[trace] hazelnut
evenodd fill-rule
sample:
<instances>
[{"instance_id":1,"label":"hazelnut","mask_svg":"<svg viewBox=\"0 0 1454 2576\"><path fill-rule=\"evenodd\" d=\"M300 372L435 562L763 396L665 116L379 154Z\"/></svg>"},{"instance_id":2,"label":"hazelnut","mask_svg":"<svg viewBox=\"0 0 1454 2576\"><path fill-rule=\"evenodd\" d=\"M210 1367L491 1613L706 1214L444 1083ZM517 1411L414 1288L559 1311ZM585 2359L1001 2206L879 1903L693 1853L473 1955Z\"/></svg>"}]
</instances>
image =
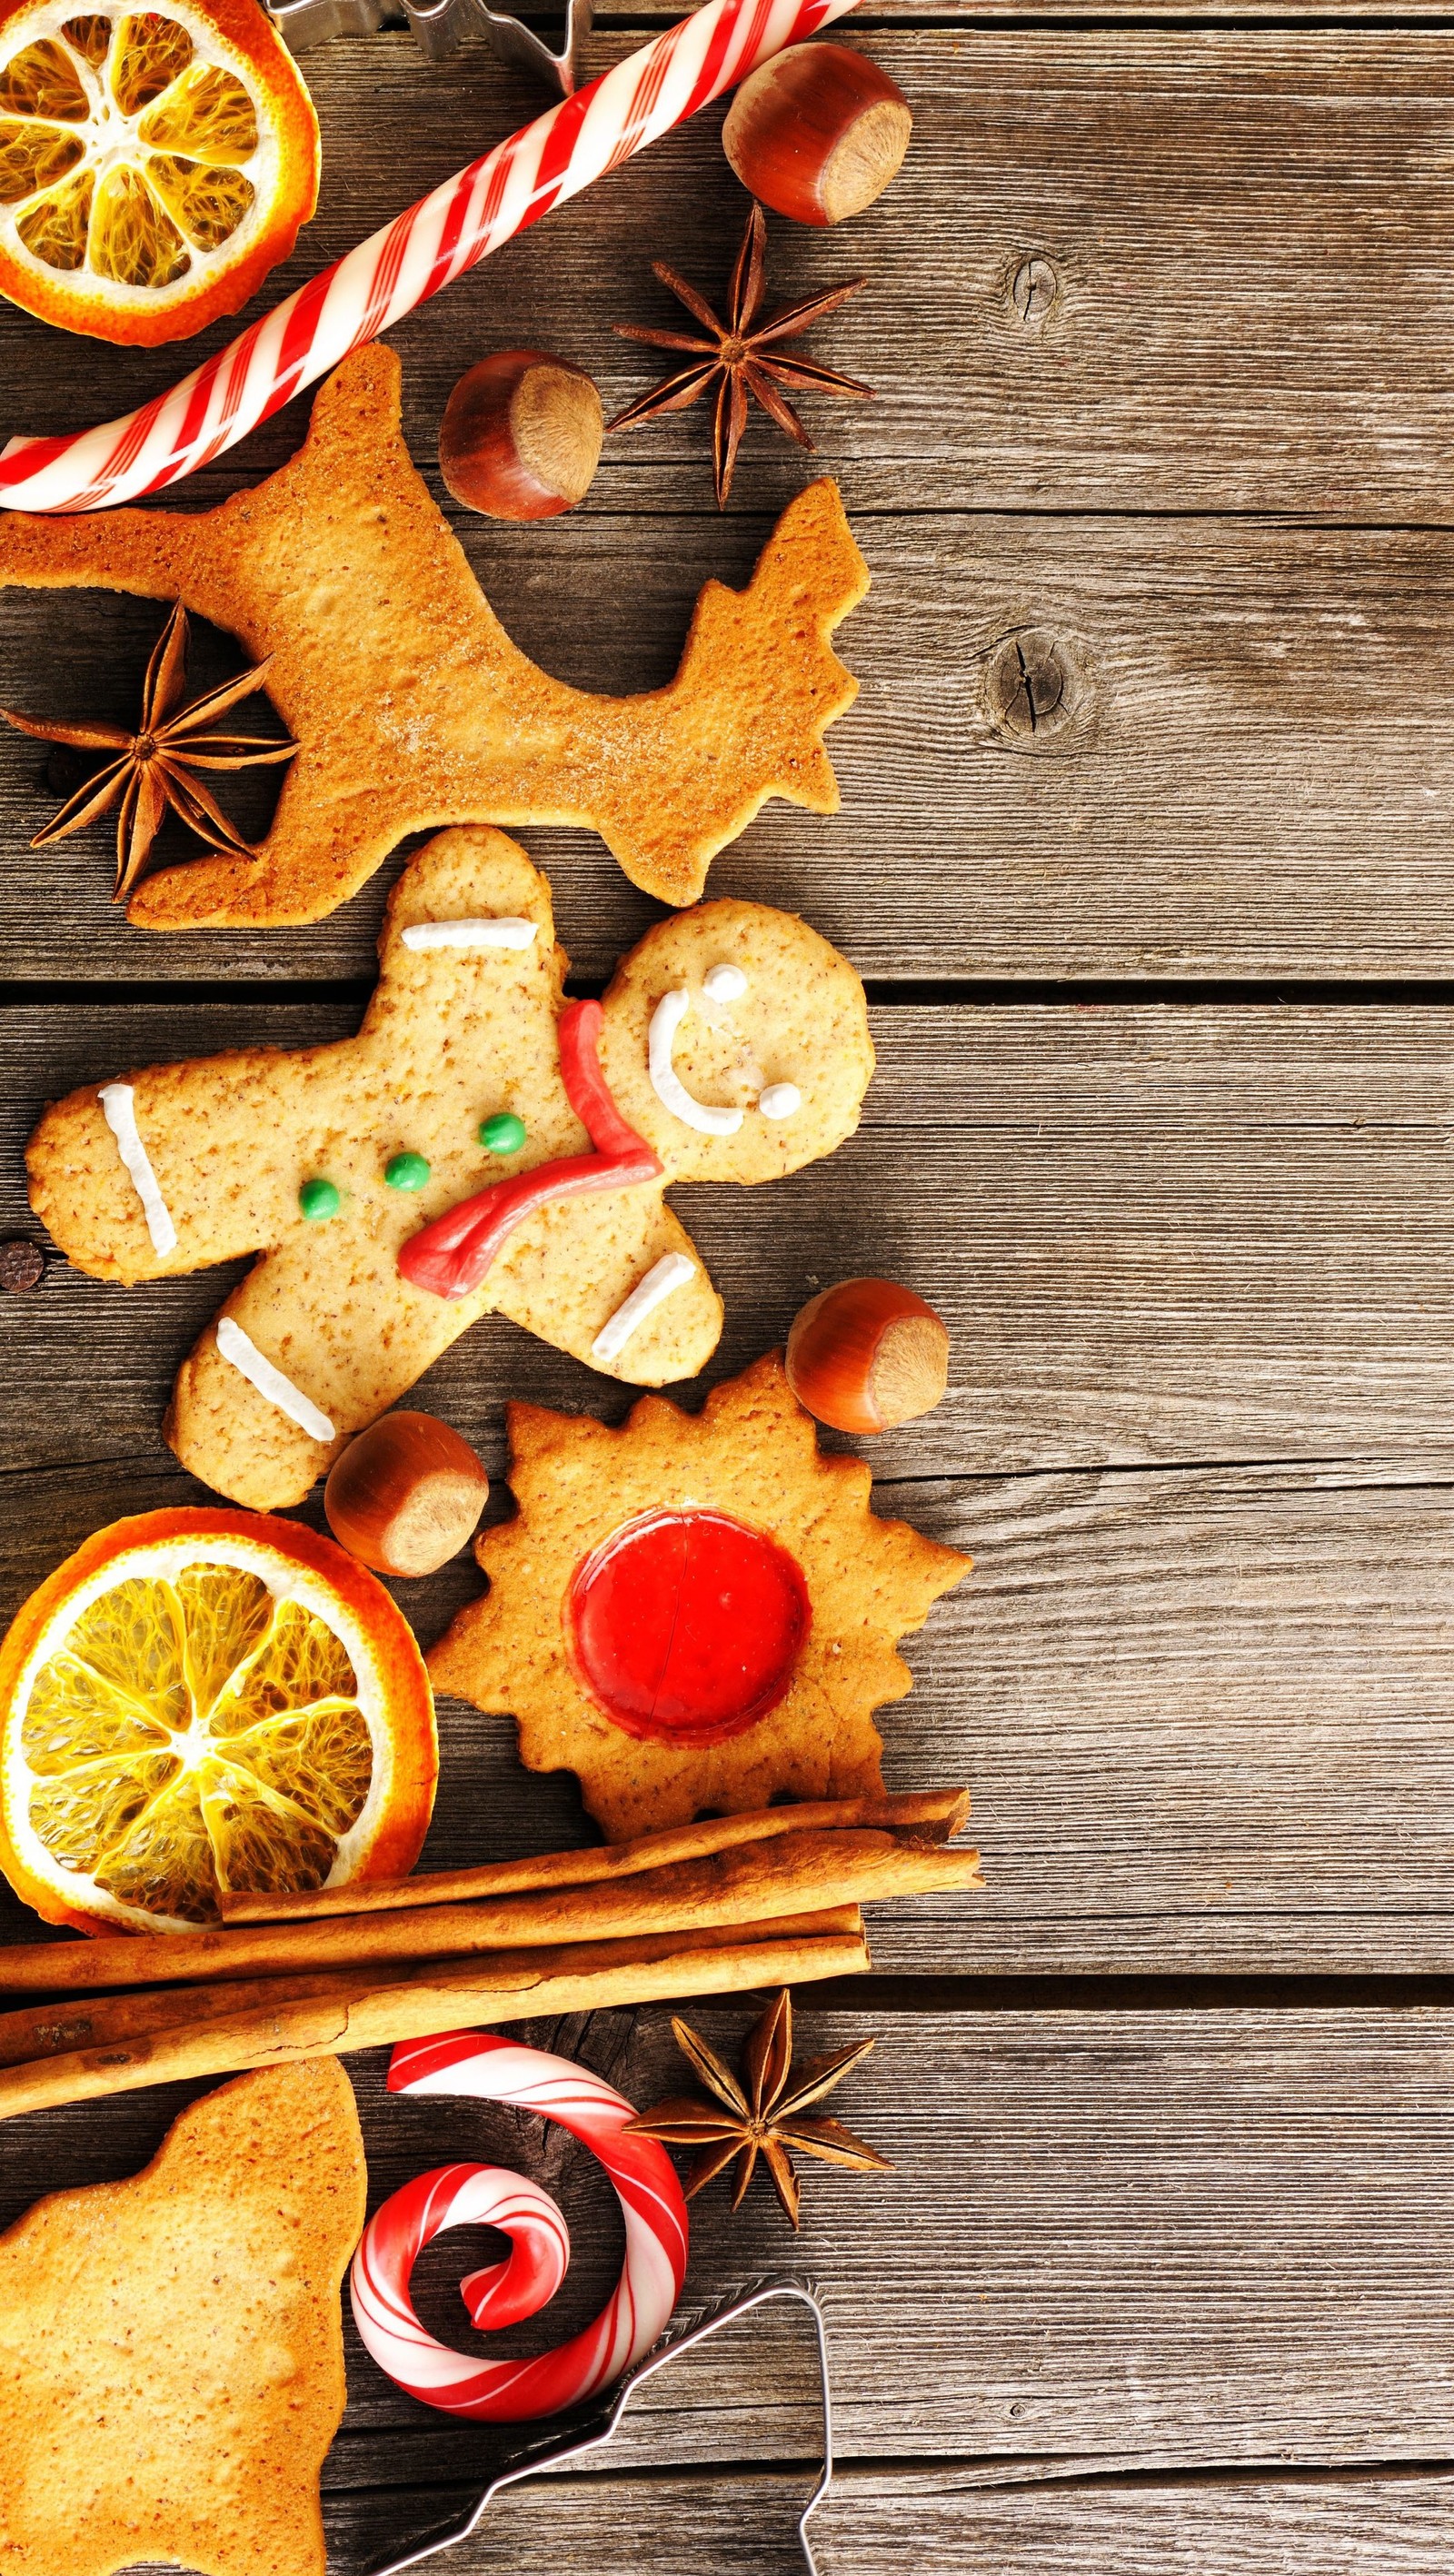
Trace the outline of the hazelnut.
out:
<instances>
[{"instance_id":1,"label":"hazelnut","mask_svg":"<svg viewBox=\"0 0 1454 2576\"><path fill-rule=\"evenodd\" d=\"M580 369L537 349L496 352L467 369L450 394L441 425L438 456L444 481L453 498L472 510L501 520L526 521L557 515L576 505L590 486L599 461L603 432L602 402L593 380Z\"/></svg>"},{"instance_id":2,"label":"hazelnut","mask_svg":"<svg viewBox=\"0 0 1454 2576\"><path fill-rule=\"evenodd\" d=\"M793 45L760 66L737 90L724 122L723 145L732 169L751 194L774 211L800 223L822 226L838 223L862 211L887 188L904 160L912 129L912 113L898 85L868 57L834 44Z\"/></svg>"},{"instance_id":3,"label":"hazelnut","mask_svg":"<svg viewBox=\"0 0 1454 2576\"><path fill-rule=\"evenodd\" d=\"M860 1278L843 1282L813 1298L795 1318L786 1349L786 1373L795 1398L821 1423L854 1434L876 1433L927 1413L940 1403L947 1385L949 1335L932 1307L910 1290L884 1279Z\"/></svg>"},{"instance_id":4,"label":"hazelnut","mask_svg":"<svg viewBox=\"0 0 1454 2576\"><path fill-rule=\"evenodd\" d=\"M444 1422L421 1412L400 1411L386 1414L356 1437L336 1461L325 1486L324 1507L333 1536L346 1550L378 1573L410 1577L432 1573L460 1552L476 1526L489 1492L487 1474L472 1447Z\"/></svg>"}]
</instances>

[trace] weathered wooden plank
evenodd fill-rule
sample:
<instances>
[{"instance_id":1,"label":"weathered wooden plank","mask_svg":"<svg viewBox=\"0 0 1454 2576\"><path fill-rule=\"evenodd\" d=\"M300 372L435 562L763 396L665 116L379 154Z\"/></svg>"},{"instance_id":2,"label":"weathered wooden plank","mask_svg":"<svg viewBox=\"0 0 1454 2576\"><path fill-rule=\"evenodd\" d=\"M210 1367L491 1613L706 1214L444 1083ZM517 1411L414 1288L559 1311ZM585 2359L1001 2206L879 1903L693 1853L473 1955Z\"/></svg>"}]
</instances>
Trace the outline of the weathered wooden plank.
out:
<instances>
[{"instance_id":1,"label":"weathered wooden plank","mask_svg":"<svg viewBox=\"0 0 1454 2576\"><path fill-rule=\"evenodd\" d=\"M882 1969L1344 1968L1446 1964L1451 1903L1446 1586L1452 1465L1445 1417L1451 1338L1446 1171L1449 1080L1445 1014L1379 1011L898 1011L877 1014L882 1063L860 1138L831 1163L769 1193L681 1195L727 1301L730 1324L711 1374L726 1375L781 1335L833 1244L835 1271L882 1270L913 1279L941 1303L955 1335L954 1390L939 1414L878 1445L882 1506L973 1552L978 1570L908 1647L917 1688L883 1719L893 1781L970 1780L989 1883L984 1898L903 1908L874 1931ZM196 1492L169 1461L158 1429L173 1371L230 1273L121 1292L52 1264L40 1291L1 1303L13 1508L0 1535L4 1616L91 1529L120 1512ZM20 1146L42 1091L185 1047L343 1030L334 1006L146 1007L87 1016L14 1010L0 1017L0 1233L29 1223L16 1186ZM433 1858L550 1846L580 1830L573 1787L519 1774L509 1727L450 1709ZM467 1432L501 1478L506 1395L622 1416L623 1395L502 1324L485 1323L432 1372L420 1396ZM400 1595L429 1640L478 1580L469 1559ZM908 1137L914 1137L915 1187L902 1187Z\"/></svg>"},{"instance_id":2,"label":"weathered wooden plank","mask_svg":"<svg viewBox=\"0 0 1454 2576\"><path fill-rule=\"evenodd\" d=\"M719 864L713 886L801 905L876 975L1445 972L1449 537L1044 519L1057 509L1310 511L1356 518L1443 517L1450 285L1420 247L1448 230L1450 109L1439 37L979 33L882 39L921 104L920 143L900 185L852 231L873 291L834 320L823 350L879 382L876 404L825 407L818 425L874 563L877 591L844 638L865 698L833 737L847 805L831 824L775 805ZM671 670L699 581L743 576L771 513L803 479L797 452L757 432L726 523L707 508L702 422L694 415L615 447L583 515L529 532L468 520L464 537L509 627L555 669L598 688L649 687ZM565 210L401 328L411 437L424 460L461 359L502 340L548 336L599 373L611 404L644 381L609 322L655 309L646 259L665 247L709 277L726 263L740 209L708 121ZM105 909L101 836L58 857L21 854L49 806L32 743L0 743L0 971L16 976L362 973L382 889L314 932L162 940L131 933ZM426 76L405 36L325 49L313 61L331 149L325 205L289 278L355 236L457 160L462 132L495 132L531 102L481 47ZM0 613L0 702L130 705L155 614L126 604L6 598ZM39 431L124 404L170 379L176 357L67 341L9 307L0 316L0 370ZM539 836L582 921L578 963L599 973L647 915L596 843L583 835ZM776 283L794 292L843 273L845 242L784 227ZM303 426L291 409L211 478L211 494L280 460ZM1059 281L1044 314L1018 318L1012 282L1035 259ZM1029 736L1019 651L1027 649L1059 703Z\"/></svg>"},{"instance_id":3,"label":"weathered wooden plank","mask_svg":"<svg viewBox=\"0 0 1454 2576\"><path fill-rule=\"evenodd\" d=\"M1443 516L1448 410L1445 363L1454 293L1436 251L1449 228L1451 111L1442 34L1409 29L1395 46L1382 33L1007 29L856 33L896 71L917 110L916 144L894 189L844 234L776 227L775 282L785 296L864 267L871 292L828 327L824 347L880 387L875 405L817 406L827 459L845 470L851 500L1015 506L1296 509L1360 518ZM669 308L645 272L653 252L722 278L742 220L742 194L720 154L718 108L653 147L400 326L416 434L427 444L458 366L481 346L549 337L599 376L612 404L649 381L649 361L613 339L610 325ZM539 91L477 44L431 73L403 33L320 49L307 62L323 125L326 179L319 213L265 296L298 282L542 104ZM32 431L62 430L171 383L177 351L122 351L71 341L10 308L2 316L3 379ZM616 448L601 503L641 457L681 457L671 507L709 515L702 424L696 416ZM800 480L801 460L760 429L742 471L741 500L757 507ZM297 428L278 420L249 449L255 464L288 451ZM592 58L602 67L634 40L608 34ZM1031 259L1053 271L1022 286L1018 312L1013 282ZM200 355L232 332L230 322L188 347Z\"/></svg>"},{"instance_id":4,"label":"weathered wooden plank","mask_svg":"<svg viewBox=\"0 0 1454 2576\"><path fill-rule=\"evenodd\" d=\"M1156 522L894 514L858 522L876 586L840 639L864 692L830 737L844 804L829 820L774 803L714 865L709 888L800 909L872 978L1448 974L1454 966L1454 876L1449 853L1454 760L1447 720L1454 624L1454 532L1366 532L1192 520ZM133 930L109 904L110 826L33 855L24 845L57 806L41 745L0 732L0 973L14 978L368 977L389 868L332 919L308 929L166 936ZM769 521L744 513L708 530L642 514L506 531L476 520L462 533L488 590L522 644L575 682L624 691L669 678L699 584L710 573L743 582ZM86 595L6 593L0 600L0 702L128 714L160 616L152 605ZM653 915L592 835L540 830L522 836L552 879L566 943L578 972L602 977ZM262 771L229 788L245 829L263 829L279 773ZM1033 666L1041 716L1030 729L1024 669Z\"/></svg>"},{"instance_id":5,"label":"weathered wooden plank","mask_svg":"<svg viewBox=\"0 0 1454 2576\"><path fill-rule=\"evenodd\" d=\"M955 1340L951 1396L935 1415L876 1446L880 1474L918 1476L1205 1460L1332 1459L1439 1442L1446 1427L1454 1313L1442 1288L1454 1248L1447 1176L1454 1022L1441 1010L1112 1008L883 1009L873 1016L880 1061L858 1136L829 1160L766 1190L680 1190L676 1201L723 1290L729 1323L711 1374L727 1375L783 1336L800 1302L832 1277L880 1270L909 1279L941 1304ZM0 1304L0 1334L12 1359L8 1462L17 1468L150 1454L173 1370L233 1274L223 1271L119 1291L52 1262L41 1290ZM261 1003L253 996L235 1005L12 1009L0 1014L0 1233L37 1230L23 1201L22 1147L44 1098L147 1062L258 1040L300 1044L347 1033L359 1005ZM496 1440L503 1395L622 1410L621 1391L492 1320L449 1353L429 1379L429 1394L475 1438ZM80 1351L89 1377L85 1412L69 1401Z\"/></svg>"},{"instance_id":6,"label":"weathered wooden plank","mask_svg":"<svg viewBox=\"0 0 1454 2576\"><path fill-rule=\"evenodd\" d=\"M1224 1470L1053 1476L882 1486L878 1506L974 1553L975 1573L906 1647L915 1690L880 1716L891 1785L967 1781L987 1884L983 1895L923 1898L869 1912L873 1963L882 1972L1067 1973L1448 1970L1453 1903L1454 1767L1449 1750L1447 1593L1454 1455L1448 1448L1421 1470L1368 1460L1315 1470ZM447 1700L440 1705L441 1779L427 1866L567 1846L585 1831L570 1775L537 1779L517 1766L512 1725ZM5 1480L13 1504L0 1535L0 1615L7 1616L71 1545L117 1514L204 1497L183 1475L120 1461ZM428 1581L395 1587L426 1644L479 1585L468 1557ZM0 1939L33 1938L33 1918L0 1890Z\"/></svg>"},{"instance_id":7,"label":"weathered wooden plank","mask_svg":"<svg viewBox=\"0 0 1454 2576\"><path fill-rule=\"evenodd\" d=\"M1362 2576L1436 2576L1454 2546L1454 2502L1446 2472L1147 2480L1004 2486L972 2484L951 2468L844 2471L811 2526L822 2576L877 2576L889 2566L904 2576L980 2576L988 2565L1016 2576L1157 2576L1208 2567L1221 2576L1325 2576L1332 2565L1356 2564ZM606 2576L632 2576L644 2564L662 2565L674 2576L720 2576L723 2568L751 2566L755 2576L803 2576L794 2525L809 2485L801 2473L600 2477L506 2491L461 2560L474 2576L536 2564ZM339 2574L371 2564L408 2524L402 2498L381 2494L328 2500L325 2511ZM468 2491L434 2499L441 2519ZM429 2517L410 2499L421 2530Z\"/></svg>"},{"instance_id":8,"label":"weathered wooden plank","mask_svg":"<svg viewBox=\"0 0 1454 2576\"><path fill-rule=\"evenodd\" d=\"M811 2529L822 2576L877 2576L888 2565L907 2576L978 2575L990 2564L1012 2576L1157 2576L1209 2566L1220 2576L1325 2576L1330 2564L1356 2563L1361 2576L1433 2576L1448 2564L1454 2515L1448 2473L1249 2476L997 2484L994 2472L887 2467L842 2470ZM723 2569L750 2566L756 2576L803 2576L795 2523L811 2484L802 2472L604 2474L507 2490L456 2563L476 2576L538 2564L600 2576L635 2576L644 2563L661 2565L673 2576L722 2576ZM459 2486L427 2498L386 2491L325 2496L331 2567L352 2576L471 2504L474 2490Z\"/></svg>"},{"instance_id":9,"label":"weathered wooden plank","mask_svg":"<svg viewBox=\"0 0 1454 2576\"><path fill-rule=\"evenodd\" d=\"M1448 2154L1454 2026L1447 2013L880 2015L879 2045L839 2096L844 2117L895 2160L893 2176L856 2179L814 2169L799 2239L757 2190L734 2221L721 2189L695 2203L688 2296L710 2298L764 2268L805 2267L824 2285L843 2458L1002 2461L1012 2470L1304 2463L1326 2467L1446 2458L1453 2425L1447 2367L1453 2245ZM615 2454L620 2466L810 2458L814 2375L806 2333L785 2314L750 2322L644 2392ZM355 2343L349 2322L350 2409L335 2484L463 2485L489 2461L489 2435L438 2420L392 2390ZM176 2099L159 2091L8 2124L0 2136L0 2204L7 2219L41 2189L127 2169L152 2147ZM536 2148L507 2115L473 2104L386 2097L380 2054L348 2061L360 2098L375 2203L416 2170L463 2155L534 2167ZM619 2224L600 2172L578 2157L550 2172L578 2252L550 2318L511 2333L528 2350L588 2319L619 2264ZM416 2271L417 2306L432 2331L461 2336L454 2284L483 2240L439 2242ZM666 2013L645 2014L614 2079L641 2102L676 2080ZM862 2035L863 2016L802 2011L800 2042L810 2052ZM718 2045L735 2046L746 2015L707 2009L693 2015ZM412 2498L413 2529L436 2512L433 2494Z\"/></svg>"}]
</instances>

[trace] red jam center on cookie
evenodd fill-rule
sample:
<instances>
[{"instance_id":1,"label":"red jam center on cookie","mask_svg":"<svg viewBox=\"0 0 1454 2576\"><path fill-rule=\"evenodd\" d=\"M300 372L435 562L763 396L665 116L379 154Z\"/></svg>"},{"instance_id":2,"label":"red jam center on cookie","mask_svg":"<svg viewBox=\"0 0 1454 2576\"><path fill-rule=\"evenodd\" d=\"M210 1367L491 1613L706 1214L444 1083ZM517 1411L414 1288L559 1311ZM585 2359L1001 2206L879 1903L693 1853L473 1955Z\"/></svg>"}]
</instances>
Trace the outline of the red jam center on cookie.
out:
<instances>
[{"instance_id":1,"label":"red jam center on cookie","mask_svg":"<svg viewBox=\"0 0 1454 2576\"><path fill-rule=\"evenodd\" d=\"M802 1569L775 1541L723 1514L661 1510L630 1521L592 1552L575 1572L567 1602L578 1671L610 1719L632 1736L698 1747L738 1735L770 1711L784 1697L811 1624L811 1609Z\"/></svg>"}]
</instances>

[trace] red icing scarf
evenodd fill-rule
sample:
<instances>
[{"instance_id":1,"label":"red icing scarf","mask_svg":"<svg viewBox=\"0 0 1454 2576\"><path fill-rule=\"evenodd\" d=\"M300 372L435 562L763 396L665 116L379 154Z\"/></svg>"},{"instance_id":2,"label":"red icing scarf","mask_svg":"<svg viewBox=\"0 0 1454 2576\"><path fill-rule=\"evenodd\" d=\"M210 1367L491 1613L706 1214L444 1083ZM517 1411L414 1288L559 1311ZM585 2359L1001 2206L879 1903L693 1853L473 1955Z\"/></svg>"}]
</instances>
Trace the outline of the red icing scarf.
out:
<instances>
[{"instance_id":1,"label":"red icing scarf","mask_svg":"<svg viewBox=\"0 0 1454 2576\"><path fill-rule=\"evenodd\" d=\"M592 1153L558 1159L482 1189L422 1228L398 1253L397 1270L410 1284L449 1300L463 1298L480 1285L507 1239L539 1207L586 1192L643 1182L660 1176L664 1168L650 1147L624 1120L613 1101L598 1059L604 1012L598 1001L581 1001L568 1006L557 1025L561 1075L570 1104L592 1139Z\"/></svg>"}]
</instances>

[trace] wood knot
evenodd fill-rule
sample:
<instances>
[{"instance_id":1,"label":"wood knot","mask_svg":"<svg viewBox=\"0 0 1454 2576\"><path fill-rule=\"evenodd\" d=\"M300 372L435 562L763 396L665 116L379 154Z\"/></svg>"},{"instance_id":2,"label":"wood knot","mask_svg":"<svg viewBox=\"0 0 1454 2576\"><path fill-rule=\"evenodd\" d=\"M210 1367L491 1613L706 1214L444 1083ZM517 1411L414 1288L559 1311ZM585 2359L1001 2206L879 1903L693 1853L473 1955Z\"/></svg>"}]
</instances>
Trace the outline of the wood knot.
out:
<instances>
[{"instance_id":1,"label":"wood knot","mask_svg":"<svg viewBox=\"0 0 1454 2576\"><path fill-rule=\"evenodd\" d=\"M1095 712L1095 693L1085 646L1066 633L1041 627L1014 630L991 645L984 667L985 711L997 734L1018 751L1062 753L1081 748L1089 736Z\"/></svg>"},{"instance_id":2,"label":"wood knot","mask_svg":"<svg viewBox=\"0 0 1454 2576\"><path fill-rule=\"evenodd\" d=\"M1024 327L1035 332L1042 329L1060 294L1060 280L1054 265L1043 256L1035 255L1024 259L1014 272L1009 288L1009 301L1016 320Z\"/></svg>"}]
</instances>

